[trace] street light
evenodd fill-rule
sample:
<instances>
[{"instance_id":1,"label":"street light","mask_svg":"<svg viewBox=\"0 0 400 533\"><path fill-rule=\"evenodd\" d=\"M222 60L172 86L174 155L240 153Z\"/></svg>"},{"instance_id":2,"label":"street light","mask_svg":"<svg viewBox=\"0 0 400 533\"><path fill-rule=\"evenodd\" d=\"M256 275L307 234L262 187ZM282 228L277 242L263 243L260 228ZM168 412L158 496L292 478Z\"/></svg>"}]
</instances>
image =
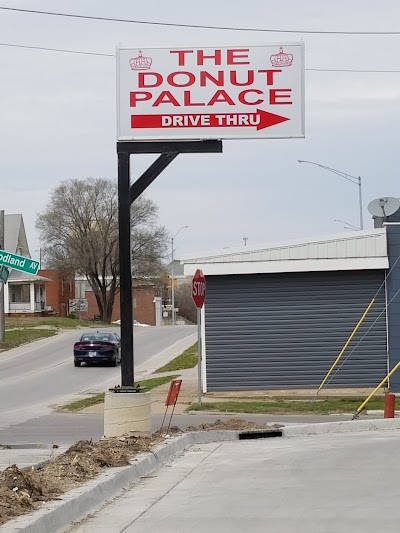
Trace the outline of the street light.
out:
<instances>
[{"instance_id":1,"label":"street light","mask_svg":"<svg viewBox=\"0 0 400 533\"><path fill-rule=\"evenodd\" d=\"M171 293L172 315L172 325L175 325L175 300L174 279L174 240L182 229L186 229L189 227L186 225L181 227L171 239Z\"/></svg>"},{"instance_id":2,"label":"street light","mask_svg":"<svg viewBox=\"0 0 400 533\"><path fill-rule=\"evenodd\" d=\"M303 160L298 160L299 163L306 163L314 165L319 167L335 174L358 186L359 206L359 219L360 225L358 229L363 230L363 222L362 199L362 181L360 176L355 176L342 172L338 170L315 162Z\"/></svg>"},{"instance_id":3,"label":"street light","mask_svg":"<svg viewBox=\"0 0 400 533\"><path fill-rule=\"evenodd\" d=\"M345 224L344 229L355 230L359 230L360 228L346 221L339 219L334 219L335 222L339 222Z\"/></svg>"}]
</instances>

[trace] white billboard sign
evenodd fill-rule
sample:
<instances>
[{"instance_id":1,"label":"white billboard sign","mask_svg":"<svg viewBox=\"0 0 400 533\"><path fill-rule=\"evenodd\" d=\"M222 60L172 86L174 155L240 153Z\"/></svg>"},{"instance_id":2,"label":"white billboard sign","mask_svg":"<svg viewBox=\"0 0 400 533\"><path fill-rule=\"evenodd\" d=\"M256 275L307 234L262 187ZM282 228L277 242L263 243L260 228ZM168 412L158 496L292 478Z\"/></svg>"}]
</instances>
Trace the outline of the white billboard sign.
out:
<instances>
[{"instance_id":1,"label":"white billboard sign","mask_svg":"<svg viewBox=\"0 0 400 533\"><path fill-rule=\"evenodd\" d=\"M79 299L70 299L69 302L69 311L72 312L80 311L87 312L88 310L88 300L86 299L80 298L82 299L77 298Z\"/></svg>"},{"instance_id":2,"label":"white billboard sign","mask_svg":"<svg viewBox=\"0 0 400 533\"><path fill-rule=\"evenodd\" d=\"M277 45L186 48L118 48L117 53L117 140L227 139L242 138L304 138L304 43L275 44Z\"/></svg>"}]
</instances>

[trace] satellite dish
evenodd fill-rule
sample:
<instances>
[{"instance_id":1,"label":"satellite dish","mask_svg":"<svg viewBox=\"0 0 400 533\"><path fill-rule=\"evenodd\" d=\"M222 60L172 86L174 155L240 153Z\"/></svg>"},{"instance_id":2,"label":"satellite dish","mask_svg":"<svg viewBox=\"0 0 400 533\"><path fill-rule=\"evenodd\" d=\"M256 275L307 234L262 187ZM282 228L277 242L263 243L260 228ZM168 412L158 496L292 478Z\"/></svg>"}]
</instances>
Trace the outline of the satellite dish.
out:
<instances>
[{"instance_id":1,"label":"satellite dish","mask_svg":"<svg viewBox=\"0 0 400 533\"><path fill-rule=\"evenodd\" d=\"M382 197L374 200L370 202L368 206L368 210L373 216L385 218L391 215L397 211L400 207L400 201L398 198L390 197Z\"/></svg>"}]
</instances>

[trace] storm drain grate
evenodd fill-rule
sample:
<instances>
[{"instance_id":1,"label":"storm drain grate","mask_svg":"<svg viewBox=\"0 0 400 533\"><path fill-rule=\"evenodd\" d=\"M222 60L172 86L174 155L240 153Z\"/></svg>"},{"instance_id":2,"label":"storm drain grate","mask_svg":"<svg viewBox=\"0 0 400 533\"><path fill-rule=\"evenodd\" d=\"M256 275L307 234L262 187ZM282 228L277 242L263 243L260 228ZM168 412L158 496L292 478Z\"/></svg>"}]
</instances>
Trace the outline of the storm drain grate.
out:
<instances>
[{"instance_id":1,"label":"storm drain grate","mask_svg":"<svg viewBox=\"0 0 400 533\"><path fill-rule=\"evenodd\" d=\"M270 438L277 437L282 437L283 435L282 430L277 429L279 430L254 431L242 432L239 433L239 440L260 439Z\"/></svg>"}]
</instances>

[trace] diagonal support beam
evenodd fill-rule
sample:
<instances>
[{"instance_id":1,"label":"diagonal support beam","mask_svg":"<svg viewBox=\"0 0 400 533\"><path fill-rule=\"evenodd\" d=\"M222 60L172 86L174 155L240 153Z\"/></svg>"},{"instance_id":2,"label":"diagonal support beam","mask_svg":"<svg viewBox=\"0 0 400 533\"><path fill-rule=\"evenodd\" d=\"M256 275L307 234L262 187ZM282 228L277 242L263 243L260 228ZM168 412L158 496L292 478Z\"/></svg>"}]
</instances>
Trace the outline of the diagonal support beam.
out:
<instances>
[{"instance_id":1,"label":"diagonal support beam","mask_svg":"<svg viewBox=\"0 0 400 533\"><path fill-rule=\"evenodd\" d=\"M132 204L147 188L157 177L178 155L178 153L162 153L152 165L131 185L130 190L130 204Z\"/></svg>"}]
</instances>

